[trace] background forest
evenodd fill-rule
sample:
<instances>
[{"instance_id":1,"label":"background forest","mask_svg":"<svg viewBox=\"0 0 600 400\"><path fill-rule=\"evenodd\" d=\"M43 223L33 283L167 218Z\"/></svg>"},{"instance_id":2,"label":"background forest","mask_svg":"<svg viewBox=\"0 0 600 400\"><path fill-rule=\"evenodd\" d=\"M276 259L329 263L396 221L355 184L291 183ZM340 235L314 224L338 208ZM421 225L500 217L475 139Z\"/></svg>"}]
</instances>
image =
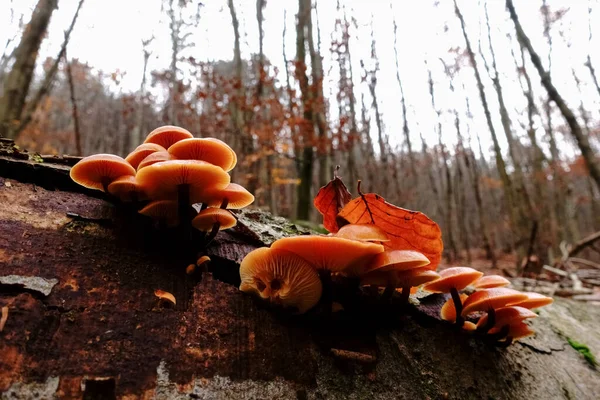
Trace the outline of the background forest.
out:
<instances>
[{"instance_id":1,"label":"background forest","mask_svg":"<svg viewBox=\"0 0 600 400\"><path fill-rule=\"evenodd\" d=\"M97 153L128 154L152 129L165 124L181 125L199 137L212 136L224 140L234 148L240 161L233 178L257 196L255 206L292 219L321 222L311 203L318 189L332 178L336 164L346 184L356 196L356 181L361 178L363 191L375 191L396 205L424 212L442 226L447 262L468 264L479 260L495 266L499 259L513 265L528 257L533 264L551 264L564 247L600 230L598 145L600 88L595 68L600 62L596 32L600 9L596 1L576 0L465 1L257 0L165 0L116 2L93 0L0 1L0 136L14 138L21 147L44 154L87 155Z\"/></svg>"}]
</instances>

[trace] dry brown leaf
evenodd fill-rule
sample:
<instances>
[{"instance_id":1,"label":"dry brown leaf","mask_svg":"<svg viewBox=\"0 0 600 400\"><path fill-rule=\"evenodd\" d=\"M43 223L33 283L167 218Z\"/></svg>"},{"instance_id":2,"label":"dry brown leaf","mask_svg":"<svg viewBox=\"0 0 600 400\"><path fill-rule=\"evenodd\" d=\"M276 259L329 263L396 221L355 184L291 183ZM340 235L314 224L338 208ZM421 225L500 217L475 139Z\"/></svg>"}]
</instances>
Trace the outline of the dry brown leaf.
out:
<instances>
[{"instance_id":1,"label":"dry brown leaf","mask_svg":"<svg viewBox=\"0 0 600 400\"><path fill-rule=\"evenodd\" d=\"M360 196L349 202L339 213L337 218L338 226L342 226L348 223L357 224L374 224L383 229L391 241L382 243L386 248L400 250L415 250L425 255L430 261L428 268L435 270L441 260L443 246L441 230L437 224L422 213L401 208L387 202L380 196L374 193L362 194L359 187Z\"/></svg>"},{"instance_id":2,"label":"dry brown leaf","mask_svg":"<svg viewBox=\"0 0 600 400\"><path fill-rule=\"evenodd\" d=\"M321 188L314 199L314 205L323 216L323 225L330 233L336 233L339 229L336 217L346 204L351 201L351 195L341 179L337 175L337 168L336 173L333 179L325 186Z\"/></svg>"},{"instance_id":3,"label":"dry brown leaf","mask_svg":"<svg viewBox=\"0 0 600 400\"><path fill-rule=\"evenodd\" d=\"M173 294L170 293L159 289L156 289L154 292L155 296L156 296L162 300L166 300L171 302L172 304L176 305L176 300Z\"/></svg>"}]
</instances>

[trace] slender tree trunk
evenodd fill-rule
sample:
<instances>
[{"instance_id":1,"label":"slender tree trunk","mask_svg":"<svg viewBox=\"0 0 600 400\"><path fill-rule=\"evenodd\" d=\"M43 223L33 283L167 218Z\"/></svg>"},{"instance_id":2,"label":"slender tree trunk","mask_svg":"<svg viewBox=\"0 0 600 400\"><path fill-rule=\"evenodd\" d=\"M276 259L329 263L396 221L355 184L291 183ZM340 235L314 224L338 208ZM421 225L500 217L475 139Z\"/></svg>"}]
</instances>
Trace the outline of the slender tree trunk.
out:
<instances>
[{"instance_id":1,"label":"slender tree trunk","mask_svg":"<svg viewBox=\"0 0 600 400\"><path fill-rule=\"evenodd\" d=\"M512 0L507 0L506 4L518 35L522 40L530 55L532 62L536 68L541 78L542 84L548 93L549 98L556 104L567 123L578 145L589 171L597 186L600 187L600 167L595 159L594 153L589 143L588 137L585 134L575 116L553 84L550 76L545 70L539 56L535 51L531 42L524 31L517 16Z\"/></svg>"},{"instance_id":2,"label":"slender tree trunk","mask_svg":"<svg viewBox=\"0 0 600 400\"><path fill-rule=\"evenodd\" d=\"M143 143L146 134L144 130L145 124L145 104L146 90L147 68L148 63L151 53L148 47L153 38L142 41L143 49L143 73L139 91L139 96L136 120L136 129L133 130L133 135L131 141L134 145L130 147L134 147L136 143ZM130 152L133 149L129 149Z\"/></svg>"},{"instance_id":3,"label":"slender tree trunk","mask_svg":"<svg viewBox=\"0 0 600 400\"><path fill-rule=\"evenodd\" d=\"M375 182L375 170L373 165L375 161L374 145L370 133L370 119L369 119L364 97L364 93L361 93L361 136L363 139L362 141L364 144L362 153L366 156L366 166L369 182Z\"/></svg>"},{"instance_id":4,"label":"slender tree trunk","mask_svg":"<svg viewBox=\"0 0 600 400\"><path fill-rule=\"evenodd\" d=\"M65 59L67 78L69 89L70 97L72 108L72 116L74 127L74 136L76 148L76 156L82 156L83 154L81 140L81 135L79 123L79 119L77 103L74 84L71 67L71 65L67 58L66 49L63 54Z\"/></svg>"},{"instance_id":5,"label":"slender tree trunk","mask_svg":"<svg viewBox=\"0 0 600 400\"><path fill-rule=\"evenodd\" d=\"M516 248L520 238L525 236L519 231L518 208L514 193L512 182L507 172L505 163L493 123L482 80L477 66L477 62L469 39L467 34L465 22L456 0L454 0L455 12L460 21L464 38L466 43L468 55L475 74L478 90L489 130L492 138L496 161L496 166L504 188L504 194L506 207L509 214L511 227L514 231L512 236L513 240L513 247ZM518 253L524 253L518 249Z\"/></svg>"},{"instance_id":6,"label":"slender tree trunk","mask_svg":"<svg viewBox=\"0 0 600 400\"><path fill-rule=\"evenodd\" d=\"M178 21L175 14L174 3L175 0L169 0L169 7L168 11L170 32L171 36L171 46L170 81L169 93L168 114L169 124L178 125L177 106L178 89L177 70L177 61L180 50L180 21Z\"/></svg>"},{"instance_id":7,"label":"slender tree trunk","mask_svg":"<svg viewBox=\"0 0 600 400\"><path fill-rule=\"evenodd\" d=\"M10 71L5 77L3 85L3 94L0 98L0 137L15 138L21 119L26 99L32 79L39 49L50 21L53 11L57 8L58 0L38 0L30 21L23 31L20 43L15 50L14 63Z\"/></svg>"}]
</instances>

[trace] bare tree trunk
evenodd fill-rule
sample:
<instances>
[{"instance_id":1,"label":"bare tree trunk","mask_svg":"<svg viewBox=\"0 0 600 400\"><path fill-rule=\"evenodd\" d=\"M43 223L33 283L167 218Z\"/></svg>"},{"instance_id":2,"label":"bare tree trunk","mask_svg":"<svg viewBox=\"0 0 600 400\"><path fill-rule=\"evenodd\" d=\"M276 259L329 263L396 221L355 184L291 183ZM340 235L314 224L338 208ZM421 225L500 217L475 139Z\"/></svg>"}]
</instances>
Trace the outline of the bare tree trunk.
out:
<instances>
[{"instance_id":1,"label":"bare tree trunk","mask_svg":"<svg viewBox=\"0 0 600 400\"><path fill-rule=\"evenodd\" d=\"M301 91L303 110L303 120L301 128L302 151L302 155L299 159L299 171L300 183L298 186L298 195L297 218L303 220L309 220L312 201L311 200L311 192L313 172L314 153L313 149L314 143L314 123L313 109L314 101L309 84L308 76L306 70L306 32L311 23L311 0L299 0L299 7L297 19L296 60L296 78L299 82Z\"/></svg>"},{"instance_id":2,"label":"bare tree trunk","mask_svg":"<svg viewBox=\"0 0 600 400\"><path fill-rule=\"evenodd\" d=\"M506 207L509 214L511 227L514 231L513 237L513 247L515 248L522 234L519 229L519 222L517 210L518 209L514 194L514 189L510 178L506 170L506 166L497 137L489 108L487 99L481 77L477 66L477 62L469 39L467 34L465 22L456 1L454 0L455 12L460 21L464 38L466 43L468 55L472 65L477 83L479 93L487 123L492 138L496 159L496 166L504 188L504 194Z\"/></svg>"},{"instance_id":3,"label":"bare tree trunk","mask_svg":"<svg viewBox=\"0 0 600 400\"><path fill-rule=\"evenodd\" d=\"M175 14L174 3L175 0L169 0L169 7L168 11L170 32L171 36L171 47L170 82L169 93L168 112L169 124L178 125L177 108L178 85L177 74L177 61L180 50L180 24Z\"/></svg>"},{"instance_id":4,"label":"bare tree trunk","mask_svg":"<svg viewBox=\"0 0 600 400\"><path fill-rule=\"evenodd\" d=\"M30 21L28 25L24 30L19 45L15 50L14 63L11 70L5 77L3 85L4 90L0 102L0 137L14 138L17 132L16 130L19 126L29 88L33 77L35 65L39 49L50 21L53 11L57 8L58 0L38 0Z\"/></svg>"},{"instance_id":5,"label":"bare tree trunk","mask_svg":"<svg viewBox=\"0 0 600 400\"><path fill-rule=\"evenodd\" d=\"M142 40L143 52L143 69L142 80L140 85L136 121L136 128L132 131L131 144L144 142L145 134L144 128L145 126L145 104L146 90L147 68L148 62L152 52L148 48L154 37L151 38L146 40ZM131 147L128 151L134 150ZM135 148L135 145L130 146Z\"/></svg>"},{"instance_id":6,"label":"bare tree trunk","mask_svg":"<svg viewBox=\"0 0 600 400\"><path fill-rule=\"evenodd\" d=\"M545 70L539 56L535 51L531 42L525 33L520 23L513 4L511 0L507 0L506 4L518 35L522 40L530 55L532 62L536 68L541 78L542 84L548 93L549 98L555 102L568 125L577 143L591 175L598 187L600 187L600 168L596 162L594 153L589 143L588 138L583 131L573 112L568 106L553 84L550 76Z\"/></svg>"},{"instance_id":7,"label":"bare tree trunk","mask_svg":"<svg viewBox=\"0 0 600 400\"><path fill-rule=\"evenodd\" d=\"M77 103L72 73L71 66L67 58L66 49L63 54L64 54L68 84L69 88L70 97L72 108L72 116L74 127L74 135L76 147L76 156L82 156L83 154L81 140L81 135L79 123L79 119Z\"/></svg>"},{"instance_id":8,"label":"bare tree trunk","mask_svg":"<svg viewBox=\"0 0 600 400\"><path fill-rule=\"evenodd\" d=\"M370 182L375 182L375 171L373 167L373 163L375 162L374 145L370 133L370 120L368 117L367 109L364 98L364 93L361 93L361 136L363 139L362 141L364 144L362 151L366 158L365 166L367 170L368 178Z\"/></svg>"},{"instance_id":9,"label":"bare tree trunk","mask_svg":"<svg viewBox=\"0 0 600 400\"><path fill-rule=\"evenodd\" d=\"M592 80L597 91L600 96L600 85L597 77L596 72L591 60L591 56L588 50L587 59L585 65L589 70ZM588 37L588 49L592 49L592 33L591 16L592 10L591 3L588 3L588 30L589 34Z\"/></svg>"}]
</instances>

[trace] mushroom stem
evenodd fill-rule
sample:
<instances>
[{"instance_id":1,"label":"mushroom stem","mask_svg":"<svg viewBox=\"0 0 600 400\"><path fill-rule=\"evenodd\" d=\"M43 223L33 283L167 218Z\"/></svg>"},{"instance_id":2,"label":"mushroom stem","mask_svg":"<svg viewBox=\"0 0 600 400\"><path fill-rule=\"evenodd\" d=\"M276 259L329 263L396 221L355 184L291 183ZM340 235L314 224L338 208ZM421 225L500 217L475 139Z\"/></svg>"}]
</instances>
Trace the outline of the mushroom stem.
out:
<instances>
[{"instance_id":1,"label":"mushroom stem","mask_svg":"<svg viewBox=\"0 0 600 400\"><path fill-rule=\"evenodd\" d=\"M225 198L225 200L224 198L220 207L222 209L226 209L228 205L229 202L227 198Z\"/></svg>"},{"instance_id":2,"label":"mushroom stem","mask_svg":"<svg viewBox=\"0 0 600 400\"><path fill-rule=\"evenodd\" d=\"M455 308L456 314L456 319L455 323L458 328L462 327L464 323L464 320L461 314L463 310L462 303L460 296L457 289L455 288L451 288L450 293L452 297Z\"/></svg>"},{"instance_id":3,"label":"mushroom stem","mask_svg":"<svg viewBox=\"0 0 600 400\"><path fill-rule=\"evenodd\" d=\"M200 211L202 211L208 208L208 204L206 203L202 203L200 209Z\"/></svg>"},{"instance_id":4,"label":"mushroom stem","mask_svg":"<svg viewBox=\"0 0 600 400\"><path fill-rule=\"evenodd\" d=\"M326 314L331 314L331 307L333 300L331 271L326 269L319 269L319 276L322 282L322 289L323 287L321 299L323 305L325 306Z\"/></svg>"},{"instance_id":5,"label":"mushroom stem","mask_svg":"<svg viewBox=\"0 0 600 400\"><path fill-rule=\"evenodd\" d=\"M491 308L490 308L487 313L487 318L486 324L481 326L482 327L477 328L477 332L480 333L485 334L496 325L496 314L495 309Z\"/></svg>"},{"instance_id":6,"label":"mushroom stem","mask_svg":"<svg viewBox=\"0 0 600 400\"><path fill-rule=\"evenodd\" d=\"M403 288L402 286L402 291L400 299L401 299L401 304L406 305L410 304L409 303L410 291L411 287L409 286L404 286Z\"/></svg>"},{"instance_id":7,"label":"mushroom stem","mask_svg":"<svg viewBox=\"0 0 600 400\"><path fill-rule=\"evenodd\" d=\"M101 179L101 183L103 188L103 191L107 194L109 194L108 187L110 183L111 183L109 179L105 177Z\"/></svg>"},{"instance_id":8,"label":"mushroom stem","mask_svg":"<svg viewBox=\"0 0 600 400\"><path fill-rule=\"evenodd\" d=\"M381 300L384 301L388 301L392 298L395 291L395 287L391 285L387 285L389 286L386 286L381 296Z\"/></svg>"},{"instance_id":9,"label":"mushroom stem","mask_svg":"<svg viewBox=\"0 0 600 400\"><path fill-rule=\"evenodd\" d=\"M216 222L213 226L212 230L210 232L206 238L205 240L204 247L206 247L211 243L218 233L221 225L219 222Z\"/></svg>"},{"instance_id":10,"label":"mushroom stem","mask_svg":"<svg viewBox=\"0 0 600 400\"><path fill-rule=\"evenodd\" d=\"M185 239L185 240L189 242L191 237L191 217L189 211L190 196L189 185L187 184L178 185L178 215Z\"/></svg>"},{"instance_id":11,"label":"mushroom stem","mask_svg":"<svg viewBox=\"0 0 600 400\"><path fill-rule=\"evenodd\" d=\"M513 338L509 336L507 336L505 341L499 341L495 343L497 347L504 348L506 348L512 344L513 340Z\"/></svg>"},{"instance_id":12,"label":"mushroom stem","mask_svg":"<svg viewBox=\"0 0 600 400\"><path fill-rule=\"evenodd\" d=\"M493 334L488 335L488 338L494 342L497 342L507 337L508 333L509 333L510 327L509 325L504 325L499 331Z\"/></svg>"}]
</instances>

